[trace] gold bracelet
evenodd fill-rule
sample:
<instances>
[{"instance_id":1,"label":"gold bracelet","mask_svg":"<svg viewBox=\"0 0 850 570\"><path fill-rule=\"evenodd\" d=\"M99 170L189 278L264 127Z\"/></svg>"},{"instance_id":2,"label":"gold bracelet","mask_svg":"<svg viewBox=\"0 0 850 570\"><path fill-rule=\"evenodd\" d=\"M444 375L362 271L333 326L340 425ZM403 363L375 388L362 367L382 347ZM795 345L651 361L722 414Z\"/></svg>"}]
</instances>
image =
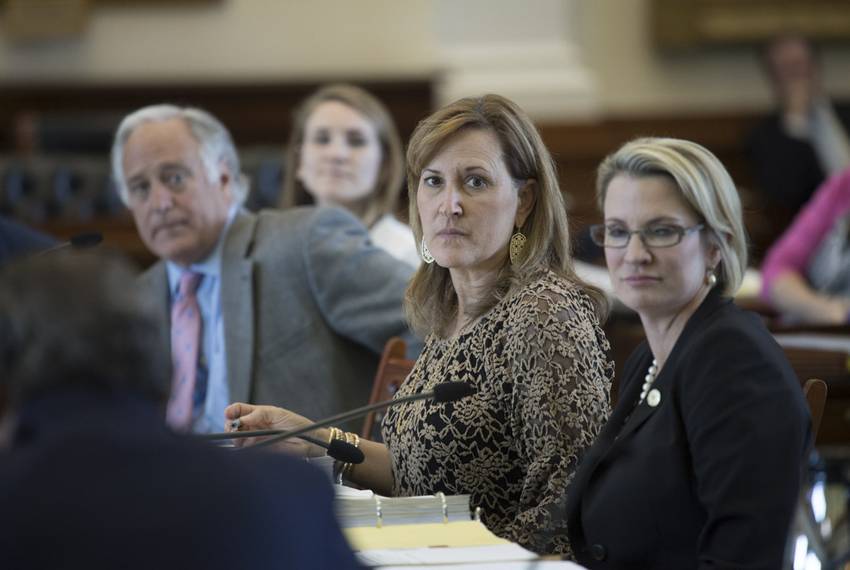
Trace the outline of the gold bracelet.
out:
<instances>
[{"instance_id":1,"label":"gold bracelet","mask_svg":"<svg viewBox=\"0 0 850 570\"><path fill-rule=\"evenodd\" d=\"M333 441L337 439L344 439L343 432L339 428L335 427L329 427L329 435L327 443L329 444Z\"/></svg>"},{"instance_id":2,"label":"gold bracelet","mask_svg":"<svg viewBox=\"0 0 850 570\"><path fill-rule=\"evenodd\" d=\"M360 438L356 433L350 432L344 432L343 435L345 442L357 448L359 447L360 442ZM353 469L354 464L350 463L343 463L340 469L340 476L343 480L349 475Z\"/></svg>"},{"instance_id":3,"label":"gold bracelet","mask_svg":"<svg viewBox=\"0 0 850 570\"><path fill-rule=\"evenodd\" d=\"M351 432L345 432L345 441L355 447L359 447L360 440L359 436L355 433Z\"/></svg>"}]
</instances>

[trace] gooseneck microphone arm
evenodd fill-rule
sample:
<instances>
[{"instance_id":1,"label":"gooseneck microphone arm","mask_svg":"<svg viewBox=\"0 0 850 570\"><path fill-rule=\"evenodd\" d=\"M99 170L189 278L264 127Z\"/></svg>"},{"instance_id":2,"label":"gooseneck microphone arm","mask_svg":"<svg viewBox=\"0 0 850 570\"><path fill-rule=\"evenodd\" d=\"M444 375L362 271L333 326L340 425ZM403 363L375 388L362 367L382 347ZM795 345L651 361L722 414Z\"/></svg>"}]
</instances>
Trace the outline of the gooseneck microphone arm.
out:
<instances>
[{"instance_id":1,"label":"gooseneck microphone arm","mask_svg":"<svg viewBox=\"0 0 850 570\"><path fill-rule=\"evenodd\" d=\"M101 232L87 232L72 236L69 240L34 254L35 257L45 255L70 247L77 249L83 249L92 247L99 244L103 239Z\"/></svg>"},{"instance_id":2,"label":"gooseneck microphone arm","mask_svg":"<svg viewBox=\"0 0 850 570\"><path fill-rule=\"evenodd\" d=\"M231 439L249 437L274 436L252 447L266 446L296 437L300 437L310 431L364 416L371 412L410 402L432 398L437 402L448 402L457 400L470 395L474 393L474 389L470 384L463 382L444 382L434 386L434 390L365 406L335 415L290 431L282 430L264 430L240 432L232 432L216 434L202 434L196 437L203 439Z\"/></svg>"},{"instance_id":3,"label":"gooseneck microphone arm","mask_svg":"<svg viewBox=\"0 0 850 570\"><path fill-rule=\"evenodd\" d=\"M326 450L326 454L334 459L347 463L358 464L362 463L365 459L363 451L344 440L336 439L329 442L325 442L313 437L302 434L299 438ZM193 437L198 439L235 439L228 433L223 433L219 434L200 434ZM280 434L281 430L263 430L252 432L232 432L236 434L251 433L255 436Z\"/></svg>"}]
</instances>

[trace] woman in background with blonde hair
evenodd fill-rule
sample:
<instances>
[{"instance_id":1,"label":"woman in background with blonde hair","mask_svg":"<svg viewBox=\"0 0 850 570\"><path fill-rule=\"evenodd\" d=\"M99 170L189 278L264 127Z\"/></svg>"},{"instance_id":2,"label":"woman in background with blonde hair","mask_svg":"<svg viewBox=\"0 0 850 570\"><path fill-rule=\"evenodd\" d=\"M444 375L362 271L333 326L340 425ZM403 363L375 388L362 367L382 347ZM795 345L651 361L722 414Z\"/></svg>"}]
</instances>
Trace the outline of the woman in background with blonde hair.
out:
<instances>
[{"instance_id":1,"label":"woman in background with blonde hair","mask_svg":"<svg viewBox=\"0 0 850 570\"><path fill-rule=\"evenodd\" d=\"M452 403L416 402L390 408L382 426L385 444L361 440L366 462L347 468L346 477L355 484L391 495L470 494L472 507L482 507L482 521L496 534L540 553L569 554L564 514L564 497L579 461L607 418L612 365L605 354L609 347L599 323L607 308L602 294L578 281L572 268L566 211L551 158L531 120L514 103L495 95L460 100L443 108L420 123L412 137L407 155L410 216L424 261L411 282L405 305L414 328L427 337L425 347L397 396L427 391L442 382L466 382L476 390L474 395ZM241 429L290 429L304 425L308 420L279 408L234 404L226 410L228 420L241 419ZM293 444L301 454L322 454L325 450L308 444ZM346 437L337 430L316 430L319 438Z\"/></svg>"},{"instance_id":2,"label":"woman in background with blonde hair","mask_svg":"<svg viewBox=\"0 0 850 570\"><path fill-rule=\"evenodd\" d=\"M416 246L409 227L394 217L403 182L404 170L402 144L390 114L380 101L364 90L353 85L335 84L321 88L305 100L295 112L292 131L286 152L283 191L280 205L284 208L313 203L346 208L353 213L367 226L372 241L395 257L415 267L419 262Z\"/></svg>"}]
</instances>

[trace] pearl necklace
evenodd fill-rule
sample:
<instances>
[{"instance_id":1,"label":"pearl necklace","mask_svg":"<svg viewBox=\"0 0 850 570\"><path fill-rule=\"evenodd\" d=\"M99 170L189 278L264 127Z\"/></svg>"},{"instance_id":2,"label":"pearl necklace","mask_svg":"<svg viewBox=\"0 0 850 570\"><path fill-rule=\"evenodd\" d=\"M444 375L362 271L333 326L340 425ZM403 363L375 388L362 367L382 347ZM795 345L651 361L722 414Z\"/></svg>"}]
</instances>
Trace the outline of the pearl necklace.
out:
<instances>
[{"instance_id":1,"label":"pearl necklace","mask_svg":"<svg viewBox=\"0 0 850 570\"><path fill-rule=\"evenodd\" d=\"M651 364L648 369L642 386L639 404L643 402L647 396L652 385L656 379L658 371L657 360L654 358Z\"/></svg>"}]
</instances>

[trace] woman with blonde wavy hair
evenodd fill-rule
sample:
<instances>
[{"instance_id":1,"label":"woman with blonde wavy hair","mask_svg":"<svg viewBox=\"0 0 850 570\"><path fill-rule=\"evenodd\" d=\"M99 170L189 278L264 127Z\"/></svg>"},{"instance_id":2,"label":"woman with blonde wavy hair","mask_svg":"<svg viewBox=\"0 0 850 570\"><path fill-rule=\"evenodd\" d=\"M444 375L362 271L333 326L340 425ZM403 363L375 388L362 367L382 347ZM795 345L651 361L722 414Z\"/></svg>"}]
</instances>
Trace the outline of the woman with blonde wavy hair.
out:
<instances>
[{"instance_id":1,"label":"woman with blonde wavy hair","mask_svg":"<svg viewBox=\"0 0 850 570\"><path fill-rule=\"evenodd\" d=\"M483 509L482 521L495 533L542 554L569 554L564 515L564 498L577 465L609 415L608 398L612 366L605 354L609 346L599 325L607 307L602 294L578 281L572 268L566 212L552 160L531 120L514 103L498 95L464 99L442 108L419 124L411 139L407 155L411 221L424 260L408 289L406 305L413 327L427 337L425 347L397 397L427 391L442 382L466 382L476 390L473 396L451 403L417 402L390 408L383 422L384 443L359 441L367 460L346 470L346 477L357 485L392 495L470 494L472 506ZM241 418L241 429L288 428L304 425L307 420L278 408L233 404L226 412L229 419ZM297 443L300 454L324 453L319 447ZM347 437L336 430L324 430L319 437Z\"/></svg>"}]
</instances>

